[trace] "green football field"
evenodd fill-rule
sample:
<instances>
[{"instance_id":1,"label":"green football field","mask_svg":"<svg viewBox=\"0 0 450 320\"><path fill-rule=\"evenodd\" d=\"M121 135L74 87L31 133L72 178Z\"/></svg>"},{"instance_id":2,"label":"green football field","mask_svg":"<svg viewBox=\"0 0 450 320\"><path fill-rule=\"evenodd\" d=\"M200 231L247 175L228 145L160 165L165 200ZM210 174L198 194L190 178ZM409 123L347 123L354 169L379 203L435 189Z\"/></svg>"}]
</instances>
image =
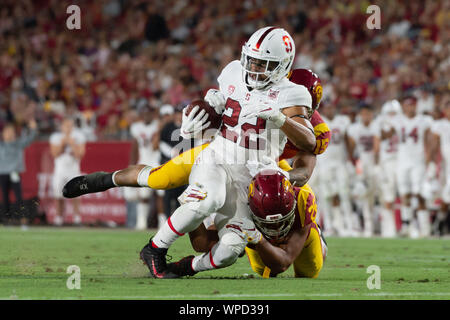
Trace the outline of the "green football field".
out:
<instances>
[{"instance_id":1,"label":"green football field","mask_svg":"<svg viewBox=\"0 0 450 320\"><path fill-rule=\"evenodd\" d=\"M329 254L318 279L295 279L291 269L276 278L265 279L253 274L246 257L240 258L236 264L228 268L200 273L191 278L166 280L149 278L147 269L138 258L138 253L153 232L142 232L119 229L64 228L60 229L38 227L23 231L15 227L0 227L0 299L146 299L169 300L183 299L195 300L236 299L245 300L262 299L266 300L319 299L450 299L450 239L426 239L419 240L397 239L328 238ZM176 260L192 253L187 235L178 240L168 253ZM68 289L67 282L72 273L67 273L68 267L74 265L80 269L80 289ZM367 283L375 276L366 269L372 265L379 266L381 288L369 289Z\"/></svg>"}]
</instances>

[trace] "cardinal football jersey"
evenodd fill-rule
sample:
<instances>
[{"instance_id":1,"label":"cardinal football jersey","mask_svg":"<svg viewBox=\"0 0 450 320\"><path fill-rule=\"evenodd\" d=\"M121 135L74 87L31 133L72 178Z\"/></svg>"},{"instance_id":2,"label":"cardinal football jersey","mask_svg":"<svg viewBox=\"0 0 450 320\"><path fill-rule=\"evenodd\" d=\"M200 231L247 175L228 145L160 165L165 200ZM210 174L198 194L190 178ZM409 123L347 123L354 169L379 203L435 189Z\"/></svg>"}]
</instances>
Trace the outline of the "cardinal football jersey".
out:
<instances>
[{"instance_id":1,"label":"cardinal football jersey","mask_svg":"<svg viewBox=\"0 0 450 320\"><path fill-rule=\"evenodd\" d=\"M347 153L347 149L345 141L345 135L348 128L351 122L348 116L342 115L336 115L332 120L328 119L325 117L323 117L324 120L328 125L331 131L331 139L328 145L327 152L323 156L319 158L319 162L332 162L345 163L348 157Z\"/></svg>"},{"instance_id":2,"label":"cardinal football jersey","mask_svg":"<svg viewBox=\"0 0 450 320\"><path fill-rule=\"evenodd\" d=\"M375 139L379 134L378 129L376 123L372 121L369 126L365 126L363 123L359 122L354 123L350 125L347 132L348 136L352 138L355 142L356 146L355 148L359 158L364 165L370 165L375 163L375 156L374 147Z\"/></svg>"},{"instance_id":3,"label":"cardinal football jersey","mask_svg":"<svg viewBox=\"0 0 450 320\"><path fill-rule=\"evenodd\" d=\"M138 163L141 163L153 166L159 165L160 158L160 154L159 150L153 149L152 142L152 136L158 132L158 121L155 120L147 124L141 121L133 123L130 128L131 135L137 140L139 152L139 158Z\"/></svg>"},{"instance_id":4,"label":"cardinal football jersey","mask_svg":"<svg viewBox=\"0 0 450 320\"><path fill-rule=\"evenodd\" d=\"M433 123L432 117L419 114L413 118L409 118L403 115L399 116L396 122L396 129L399 136L400 137L398 153L398 159L399 163L424 163L425 159L425 133L429 128L430 130Z\"/></svg>"},{"instance_id":5,"label":"cardinal football jersey","mask_svg":"<svg viewBox=\"0 0 450 320\"><path fill-rule=\"evenodd\" d=\"M275 160L281 155L287 140L286 135L271 122L254 116L250 118L243 118L247 111L262 104L268 104L280 109L293 106L305 106L311 109L312 99L306 87L292 83L286 78L265 90L249 90L242 78L242 68L240 62L236 60L228 64L222 71L218 78L219 87L226 100L225 109L223 113L223 122L219 133L210 146L218 158L216 161L223 161L228 164L244 164L250 159L260 159L263 154Z\"/></svg>"}]
</instances>

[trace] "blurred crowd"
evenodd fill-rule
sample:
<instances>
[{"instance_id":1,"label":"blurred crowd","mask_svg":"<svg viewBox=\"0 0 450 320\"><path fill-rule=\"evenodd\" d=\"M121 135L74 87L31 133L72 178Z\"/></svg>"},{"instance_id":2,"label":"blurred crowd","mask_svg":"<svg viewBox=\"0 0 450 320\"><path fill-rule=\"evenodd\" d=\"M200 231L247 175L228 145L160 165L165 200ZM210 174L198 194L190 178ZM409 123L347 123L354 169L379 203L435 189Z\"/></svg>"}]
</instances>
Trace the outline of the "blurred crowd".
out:
<instances>
[{"instance_id":1,"label":"blurred crowd","mask_svg":"<svg viewBox=\"0 0 450 320\"><path fill-rule=\"evenodd\" d=\"M30 0L3 0L0 6L0 129L12 121L18 127L25 126L32 118L36 119L40 139L47 139L58 129L62 119L68 116L74 117L76 126L84 133L86 141L130 140L130 127L147 107L158 109L167 104L178 110L195 98L203 97L208 89L217 85L216 79L221 69L232 60L240 58L241 46L254 31L263 26L272 25L283 27L293 36L296 46L296 59L293 68L308 68L318 74L324 87L323 106L334 104L340 114L345 114L354 119L363 103L373 105L376 115L386 101L400 98L406 91L416 95L419 112L429 114L435 119L442 117L441 106L449 100L450 72L450 2L430 0L367 1L363 0L328 1L324 0L236 0L213 2L202 0L110 0L88 1ZM69 30L66 26L67 6L77 4L81 10L81 30ZM381 29L368 29L366 8L372 4L379 5L381 14Z\"/></svg>"}]
</instances>

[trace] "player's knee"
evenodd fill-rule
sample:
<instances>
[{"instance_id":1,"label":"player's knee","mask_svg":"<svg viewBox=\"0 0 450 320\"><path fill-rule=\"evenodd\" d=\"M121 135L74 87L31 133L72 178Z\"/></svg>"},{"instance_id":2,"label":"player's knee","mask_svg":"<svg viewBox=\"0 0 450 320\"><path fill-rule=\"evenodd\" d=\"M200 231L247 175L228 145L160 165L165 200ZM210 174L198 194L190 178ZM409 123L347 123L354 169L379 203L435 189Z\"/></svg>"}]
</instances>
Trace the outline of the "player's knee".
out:
<instances>
[{"instance_id":1,"label":"player's knee","mask_svg":"<svg viewBox=\"0 0 450 320\"><path fill-rule=\"evenodd\" d=\"M302 278L317 278L321 270L323 265L323 261L313 261L307 266L303 268L295 273L295 277Z\"/></svg>"},{"instance_id":2,"label":"player's knee","mask_svg":"<svg viewBox=\"0 0 450 320\"><path fill-rule=\"evenodd\" d=\"M246 245L240 237L234 233L227 233L222 236L221 240L214 256L215 264L219 267L226 267L232 265L239 257L244 251Z\"/></svg>"},{"instance_id":3,"label":"player's knee","mask_svg":"<svg viewBox=\"0 0 450 320\"><path fill-rule=\"evenodd\" d=\"M217 194L210 192L208 193L207 193L206 197L199 202L199 205L198 210L206 217L213 213L217 212L224 204L224 200L222 196L219 194Z\"/></svg>"}]
</instances>

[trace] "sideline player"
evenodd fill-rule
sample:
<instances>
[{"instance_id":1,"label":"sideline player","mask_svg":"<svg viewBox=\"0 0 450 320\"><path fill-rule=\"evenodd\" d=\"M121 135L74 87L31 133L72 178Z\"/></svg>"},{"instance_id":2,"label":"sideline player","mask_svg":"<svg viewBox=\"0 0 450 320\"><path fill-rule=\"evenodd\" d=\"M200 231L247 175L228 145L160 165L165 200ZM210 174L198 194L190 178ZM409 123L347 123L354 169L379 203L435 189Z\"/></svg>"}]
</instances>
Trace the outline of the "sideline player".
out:
<instances>
[{"instance_id":1,"label":"sideline player","mask_svg":"<svg viewBox=\"0 0 450 320\"><path fill-rule=\"evenodd\" d=\"M382 203L380 227L381 237L393 237L397 235L396 227L394 206L397 195L397 184L396 173L398 164L397 160L399 137L395 130L395 125L396 121L402 112L400 103L396 100L390 100L383 104L380 114L376 120L378 124L380 135L379 170L377 180L379 199Z\"/></svg>"},{"instance_id":2,"label":"sideline player","mask_svg":"<svg viewBox=\"0 0 450 320\"><path fill-rule=\"evenodd\" d=\"M275 170L263 170L255 176L249 186L248 199L252 221L244 219L239 220L231 219L225 227L249 241L245 250L252 269L258 274L264 277L273 277L285 271L293 264L294 276L298 277L317 278L322 268L327 252L327 245L315 220L317 212L316 200L313 192L307 184L300 188L292 186L285 176ZM207 254L218 240L217 231L207 230L202 224L199 228L189 234L194 250ZM179 276L191 276L198 273L192 269L192 262L195 256L188 256L175 263L171 263L167 266L173 273Z\"/></svg>"},{"instance_id":3,"label":"sideline player","mask_svg":"<svg viewBox=\"0 0 450 320\"><path fill-rule=\"evenodd\" d=\"M324 209L319 213L323 214L323 222L326 234L331 233L340 236L349 236L354 235L353 224L353 212L350 200L350 185L348 173L346 169L349 163L346 140L346 136L347 130L351 122L348 116L338 114L336 106L330 103L321 106L322 117L331 129L331 139L326 152L322 156L318 158L318 163L315 174L317 186L310 183L316 191L320 204Z\"/></svg>"},{"instance_id":4,"label":"sideline player","mask_svg":"<svg viewBox=\"0 0 450 320\"><path fill-rule=\"evenodd\" d=\"M430 116L417 113L417 98L412 95L406 95L402 102L403 114L396 122L396 130L400 137L398 155L398 163L401 164L397 168L398 191L402 201L401 208L402 225L401 234L416 238L422 236L429 236L431 232L430 214L426 207L425 195L422 187L426 177L426 170L431 161L430 142L429 133L434 120ZM417 207L417 219L414 212ZM412 202L416 199L416 203Z\"/></svg>"},{"instance_id":5,"label":"sideline player","mask_svg":"<svg viewBox=\"0 0 450 320\"><path fill-rule=\"evenodd\" d=\"M379 153L379 135L377 127L373 120L373 111L371 106L367 105L362 105L359 111L359 121L349 126L347 134L349 156L352 160L352 163L357 163L357 182L362 186L361 190L358 194L358 202L362 208L363 226L363 236L368 237L372 236L374 232L374 217L376 189L376 177L373 169L378 161L377 160ZM359 168L361 171L358 175Z\"/></svg>"},{"instance_id":6,"label":"sideline player","mask_svg":"<svg viewBox=\"0 0 450 320\"><path fill-rule=\"evenodd\" d=\"M156 110L147 105L143 107L140 113L140 120L133 123L130 127L130 132L134 140L133 149L135 154L132 158L137 159L137 163L144 163L151 166L156 167L161 164L161 155L159 149L159 122L156 117ZM158 191L147 188L142 188L136 189L132 189L127 189L127 196L130 198L134 193L134 199L139 200L137 207L136 229L143 230L147 228L147 222L150 209L149 201L153 193L156 200L157 215L164 217L163 206L162 201L163 191Z\"/></svg>"},{"instance_id":7,"label":"sideline player","mask_svg":"<svg viewBox=\"0 0 450 320\"><path fill-rule=\"evenodd\" d=\"M53 184L53 194L55 199L56 209L56 215L53 223L57 226L61 226L64 221L63 212L64 214L64 200L62 191L65 184L71 179L81 174L80 167L81 160L85 153L85 137L81 132L74 127L74 122L72 118L66 118L62 120L59 132L54 132L50 137L50 150L51 154L54 158L54 168L52 184ZM78 225L82 222L80 214L80 200L76 199L72 202L74 211L73 214L73 223Z\"/></svg>"},{"instance_id":8,"label":"sideline player","mask_svg":"<svg viewBox=\"0 0 450 320\"><path fill-rule=\"evenodd\" d=\"M442 158L441 166L444 170L445 174L443 177L442 182L441 194L442 204L435 220L436 230L441 235L446 233L445 226L446 221L448 221L448 212L450 208L450 100L448 97L447 99L442 107L444 117L436 121L432 128L433 140L435 144L433 147L434 152L431 153L435 155L441 154Z\"/></svg>"}]
</instances>

